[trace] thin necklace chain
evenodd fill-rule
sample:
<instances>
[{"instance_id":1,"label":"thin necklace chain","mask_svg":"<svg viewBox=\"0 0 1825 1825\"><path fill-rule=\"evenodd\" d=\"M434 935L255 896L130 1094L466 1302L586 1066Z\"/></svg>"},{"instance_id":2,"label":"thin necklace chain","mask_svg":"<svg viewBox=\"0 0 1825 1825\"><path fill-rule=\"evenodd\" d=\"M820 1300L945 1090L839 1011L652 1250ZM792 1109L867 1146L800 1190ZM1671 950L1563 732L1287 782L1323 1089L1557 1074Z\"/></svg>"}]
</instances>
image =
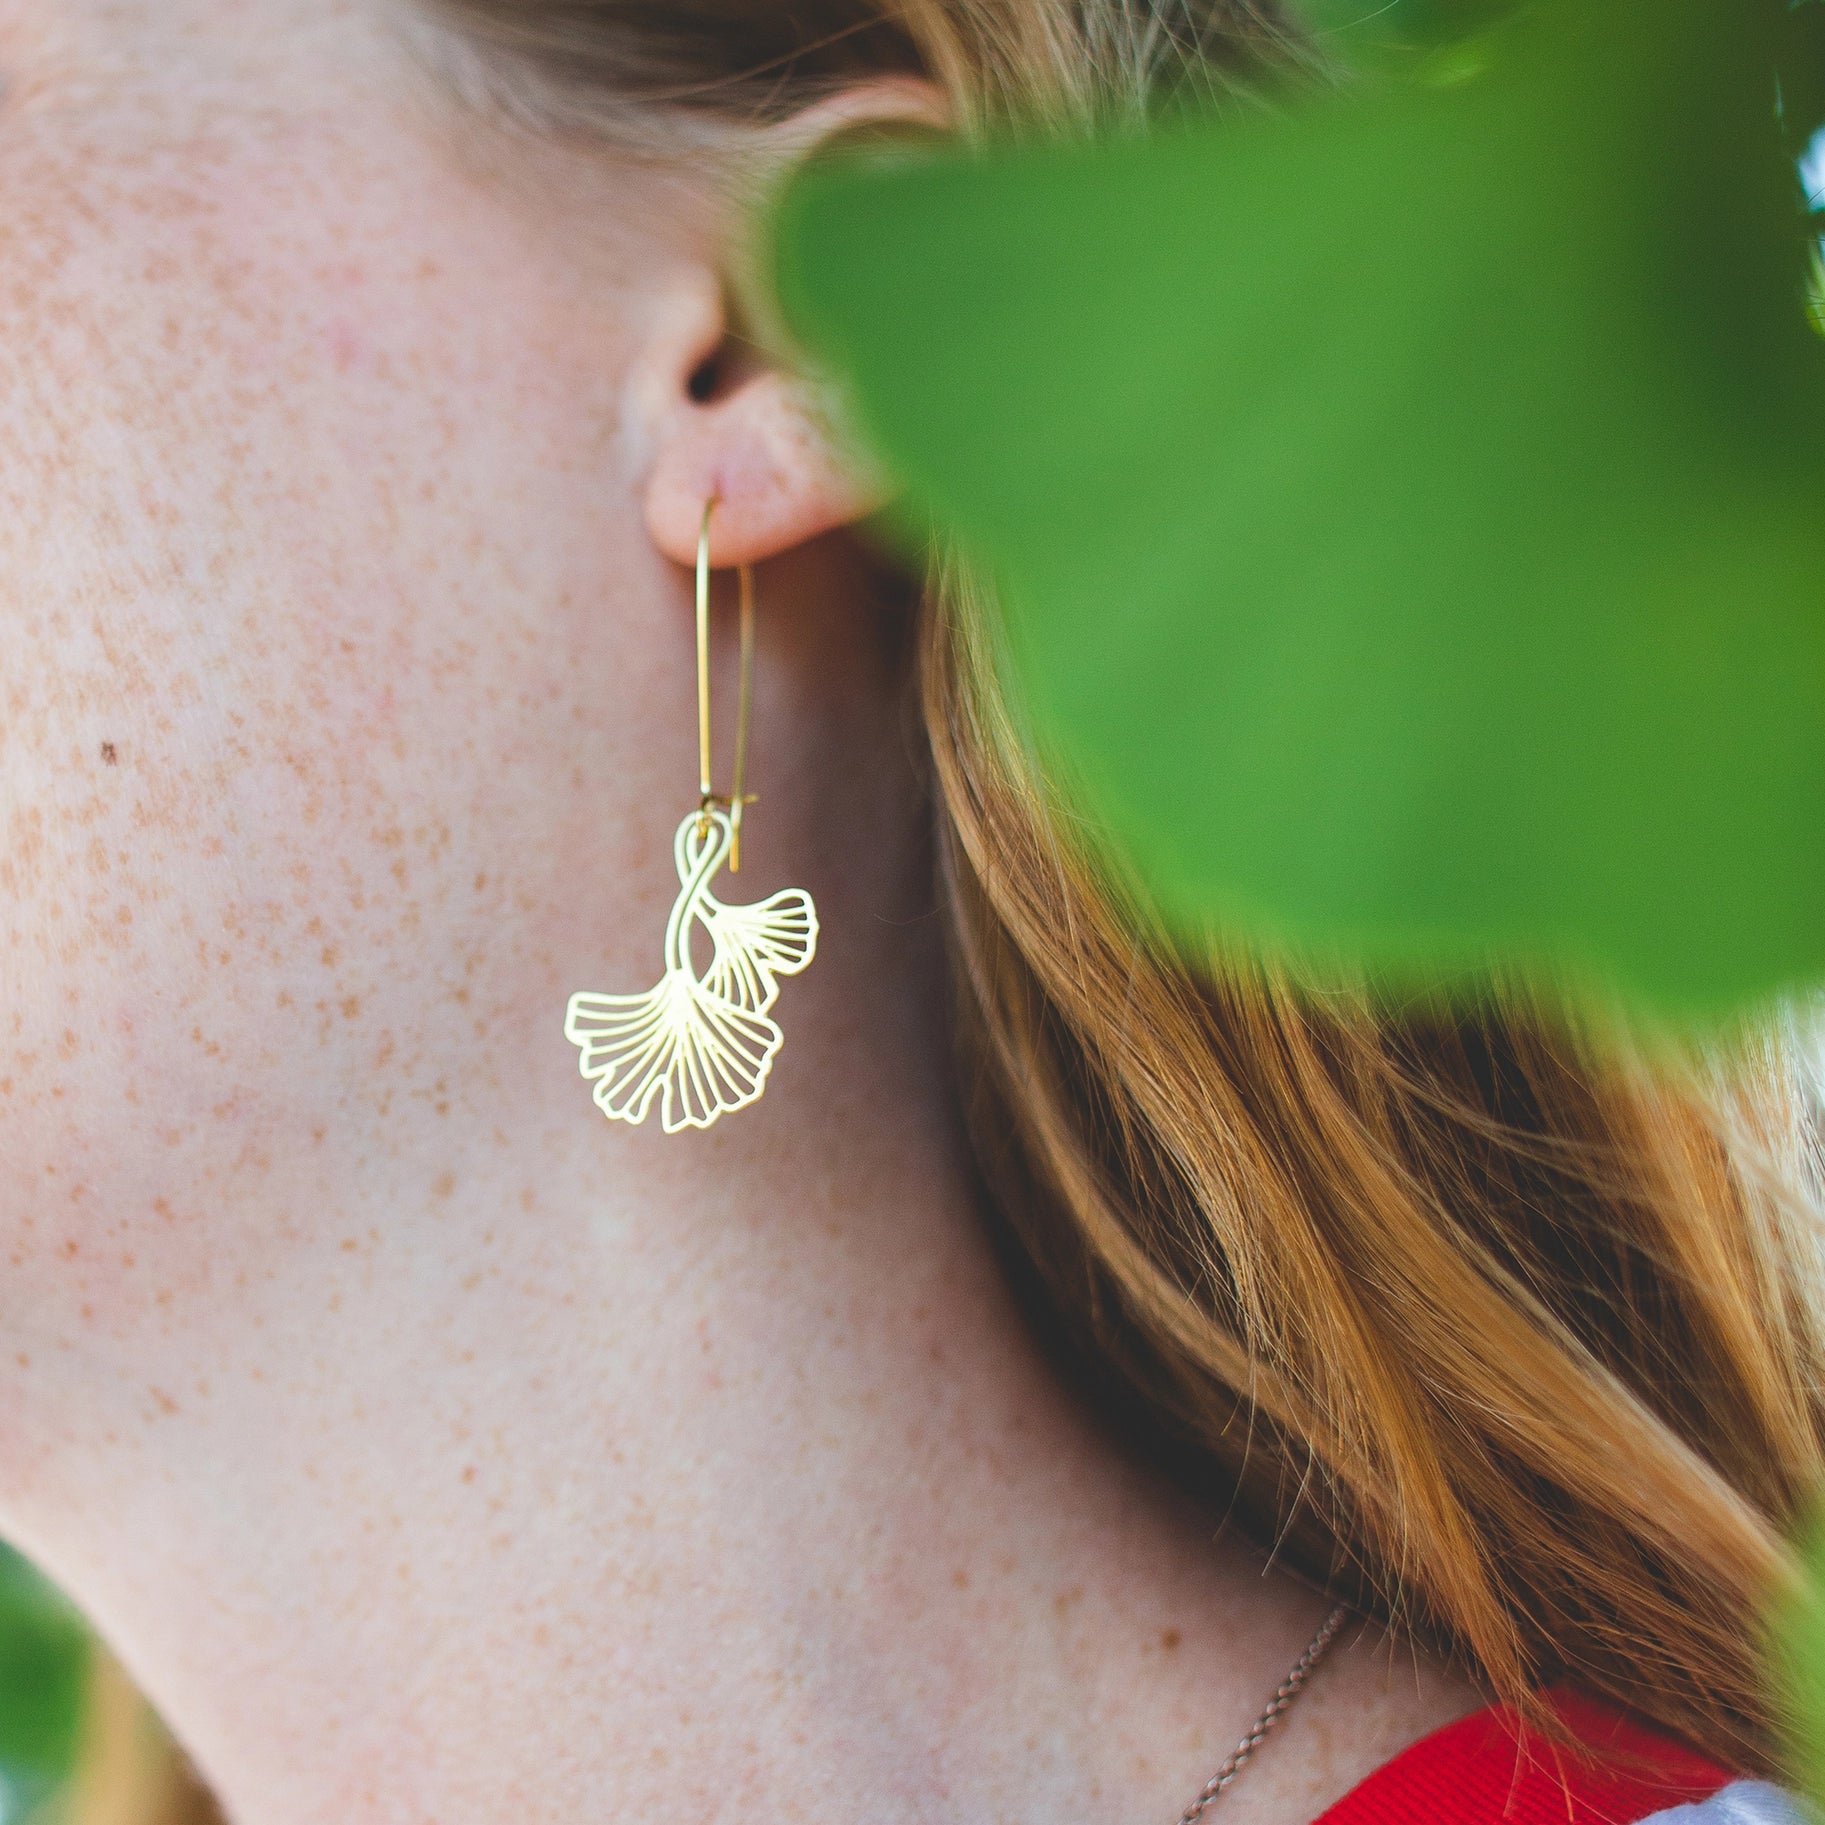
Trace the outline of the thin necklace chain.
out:
<instances>
[{"instance_id":1,"label":"thin necklace chain","mask_svg":"<svg viewBox=\"0 0 1825 1825\"><path fill-rule=\"evenodd\" d=\"M1176 1825L1197 1825L1205 1812L1234 1781L1297 1698L1344 1623L1348 1611L1341 1604L1332 1610L1245 1736L1180 1817Z\"/></svg>"}]
</instances>

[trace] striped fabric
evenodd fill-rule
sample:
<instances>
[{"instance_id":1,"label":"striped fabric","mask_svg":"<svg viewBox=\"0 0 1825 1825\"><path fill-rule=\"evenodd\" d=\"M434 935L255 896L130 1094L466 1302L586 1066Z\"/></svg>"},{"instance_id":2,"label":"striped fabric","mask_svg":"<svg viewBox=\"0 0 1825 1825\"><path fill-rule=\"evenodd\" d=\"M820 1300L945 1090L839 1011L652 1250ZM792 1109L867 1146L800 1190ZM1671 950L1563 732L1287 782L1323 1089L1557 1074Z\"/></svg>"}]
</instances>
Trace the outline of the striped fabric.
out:
<instances>
[{"instance_id":1,"label":"striped fabric","mask_svg":"<svg viewBox=\"0 0 1825 1825\"><path fill-rule=\"evenodd\" d=\"M1729 1783L1709 1799L1687 1803L1653 1814L1643 1825L1808 1825L1799 1808L1789 1796L1766 1782L1743 1780Z\"/></svg>"}]
</instances>

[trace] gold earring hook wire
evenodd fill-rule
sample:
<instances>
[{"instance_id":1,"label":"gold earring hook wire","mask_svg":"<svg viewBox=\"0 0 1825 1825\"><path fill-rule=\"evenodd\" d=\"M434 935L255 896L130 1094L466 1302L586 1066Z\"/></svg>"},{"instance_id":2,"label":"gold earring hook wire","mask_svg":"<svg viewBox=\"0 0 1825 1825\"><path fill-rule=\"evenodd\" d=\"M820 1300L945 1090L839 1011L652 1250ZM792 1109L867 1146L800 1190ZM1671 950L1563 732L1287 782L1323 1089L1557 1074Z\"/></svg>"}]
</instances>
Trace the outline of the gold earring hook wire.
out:
<instances>
[{"instance_id":1,"label":"gold earring hook wire","mask_svg":"<svg viewBox=\"0 0 1825 1825\"><path fill-rule=\"evenodd\" d=\"M712 774L709 668L709 621L710 587L709 538L711 517L718 500L713 496L705 501L697 550L696 577L696 618L700 809L705 814L716 805L729 810L731 825L730 872L739 873L743 807L754 799L744 790L750 720L754 642L754 595L751 565L738 565L740 650L735 763L732 791L726 798L714 792ZM708 835L707 814L699 823L699 836Z\"/></svg>"}]
</instances>

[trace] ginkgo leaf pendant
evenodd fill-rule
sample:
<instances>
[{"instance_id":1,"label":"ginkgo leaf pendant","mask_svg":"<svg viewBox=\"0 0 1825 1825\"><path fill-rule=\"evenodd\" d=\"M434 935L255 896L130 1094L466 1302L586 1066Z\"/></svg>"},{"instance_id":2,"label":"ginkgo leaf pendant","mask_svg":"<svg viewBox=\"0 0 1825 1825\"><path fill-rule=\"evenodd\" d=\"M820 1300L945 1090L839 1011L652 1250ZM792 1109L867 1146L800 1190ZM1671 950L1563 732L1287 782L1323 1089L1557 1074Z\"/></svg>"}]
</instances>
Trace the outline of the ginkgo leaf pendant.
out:
<instances>
[{"instance_id":1,"label":"ginkgo leaf pendant","mask_svg":"<svg viewBox=\"0 0 1825 1825\"><path fill-rule=\"evenodd\" d=\"M791 888L754 904L724 905L710 894L708 885L729 855L733 832L728 813L714 808L689 813L678 827L673 848L681 887L665 929L663 976L644 994L616 995L579 992L569 998L565 1036L580 1049L579 1070L595 1083L594 1100L608 1118L641 1124L657 1102L664 1132L707 1127L722 1115L758 1100L784 1036L768 1014L779 992L779 977L802 972L815 953L818 928L814 905L805 891ZM692 925L701 924L710 944L710 962L701 977L692 964Z\"/></svg>"}]
</instances>

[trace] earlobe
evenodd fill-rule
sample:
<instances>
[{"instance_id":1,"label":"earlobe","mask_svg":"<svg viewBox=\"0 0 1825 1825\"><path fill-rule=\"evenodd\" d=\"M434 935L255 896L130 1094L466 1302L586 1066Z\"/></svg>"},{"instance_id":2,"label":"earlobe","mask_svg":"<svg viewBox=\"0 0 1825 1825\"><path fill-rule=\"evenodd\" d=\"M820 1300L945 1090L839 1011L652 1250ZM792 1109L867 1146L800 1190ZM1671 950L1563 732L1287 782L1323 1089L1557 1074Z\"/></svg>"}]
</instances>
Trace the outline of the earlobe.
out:
<instances>
[{"instance_id":1,"label":"earlobe","mask_svg":"<svg viewBox=\"0 0 1825 1825\"><path fill-rule=\"evenodd\" d=\"M659 550L679 564L692 563L705 501L716 500L714 560L718 566L760 562L877 510L886 491L860 460L844 450L837 432L799 378L770 367L740 376L726 391L700 403L681 385L681 398L661 428L644 500L648 530Z\"/></svg>"}]
</instances>

